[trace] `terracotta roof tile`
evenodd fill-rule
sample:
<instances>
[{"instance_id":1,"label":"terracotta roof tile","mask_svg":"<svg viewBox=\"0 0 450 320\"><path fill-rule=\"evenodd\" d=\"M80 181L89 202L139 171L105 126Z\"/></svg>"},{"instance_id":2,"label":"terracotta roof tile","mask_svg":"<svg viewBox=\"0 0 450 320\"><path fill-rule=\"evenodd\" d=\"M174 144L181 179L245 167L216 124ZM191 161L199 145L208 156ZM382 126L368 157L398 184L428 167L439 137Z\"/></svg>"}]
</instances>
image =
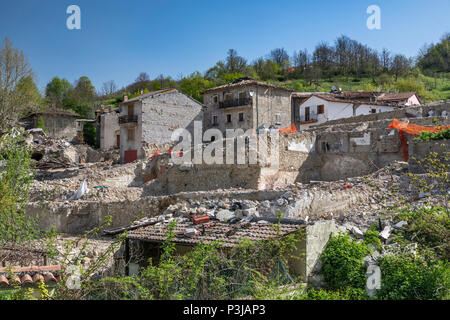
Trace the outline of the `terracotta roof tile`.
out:
<instances>
[{"instance_id":1,"label":"terracotta roof tile","mask_svg":"<svg viewBox=\"0 0 450 320\"><path fill-rule=\"evenodd\" d=\"M285 90L290 92L295 91L292 89L283 87L260 81L254 80L245 80L234 83L227 84L205 90L201 92L202 94L227 89L250 85L254 85L268 87L272 88L277 89Z\"/></svg>"},{"instance_id":2,"label":"terracotta roof tile","mask_svg":"<svg viewBox=\"0 0 450 320\"><path fill-rule=\"evenodd\" d=\"M271 223L245 222L242 221L234 224L223 223L215 220L200 225L194 224L188 219L183 220L178 222L174 231L176 235L173 242L188 245L194 245L202 242L209 243L217 240L222 241L222 245L226 247L232 247L239 244L242 240L247 239L256 241L265 240L279 236L283 236L292 233L305 226L302 220L297 223L285 224L280 224L280 228L278 232L276 224ZM164 242L166 239L166 234L168 230L168 223L164 222L159 224L152 225L129 231L128 236L129 239L141 240L153 242ZM197 229L197 234L190 236L185 234L187 229ZM204 226L205 233L201 234Z\"/></svg>"},{"instance_id":3,"label":"terracotta roof tile","mask_svg":"<svg viewBox=\"0 0 450 320\"><path fill-rule=\"evenodd\" d=\"M8 287L16 283L20 285L33 285L42 279L46 284L52 283L56 283L60 281L61 277L60 273L61 269L60 265L55 265L51 266L40 266L22 267L0 268L0 287Z\"/></svg>"}]
</instances>

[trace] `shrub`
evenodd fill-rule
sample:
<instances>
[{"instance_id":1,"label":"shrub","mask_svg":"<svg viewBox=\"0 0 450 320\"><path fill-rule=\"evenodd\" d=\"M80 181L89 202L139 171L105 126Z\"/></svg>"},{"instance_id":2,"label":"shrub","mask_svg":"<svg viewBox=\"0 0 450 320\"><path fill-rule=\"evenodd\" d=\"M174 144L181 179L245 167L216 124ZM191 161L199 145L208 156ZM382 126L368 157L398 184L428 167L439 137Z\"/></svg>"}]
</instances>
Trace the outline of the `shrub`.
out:
<instances>
[{"instance_id":1,"label":"shrub","mask_svg":"<svg viewBox=\"0 0 450 320\"><path fill-rule=\"evenodd\" d=\"M368 297L364 289L357 288L353 288L349 287L349 288L334 291L328 290L318 289L320 290L310 289L304 294L299 297L300 300L363 300L368 298Z\"/></svg>"},{"instance_id":2,"label":"shrub","mask_svg":"<svg viewBox=\"0 0 450 320\"><path fill-rule=\"evenodd\" d=\"M331 290L332 289L343 289L349 287L364 289L366 280L365 269L363 262L364 257L370 252L366 244L362 243L358 243L351 240L350 236L340 233L336 236L332 236L322 254L322 272Z\"/></svg>"},{"instance_id":3,"label":"shrub","mask_svg":"<svg viewBox=\"0 0 450 320\"><path fill-rule=\"evenodd\" d=\"M379 235L378 231L372 229L368 229L364 234L365 240L364 242L367 244L372 244L375 248L376 250L380 251L382 247L381 246L381 240L379 239Z\"/></svg>"},{"instance_id":4,"label":"shrub","mask_svg":"<svg viewBox=\"0 0 450 320\"><path fill-rule=\"evenodd\" d=\"M414 257L406 255L395 256L393 255L388 255L380 258L378 262L381 270L381 288L376 295L380 299L392 299L396 300L403 299L447 299L450 285L450 271L448 262L440 261L428 261L421 257Z\"/></svg>"}]
</instances>

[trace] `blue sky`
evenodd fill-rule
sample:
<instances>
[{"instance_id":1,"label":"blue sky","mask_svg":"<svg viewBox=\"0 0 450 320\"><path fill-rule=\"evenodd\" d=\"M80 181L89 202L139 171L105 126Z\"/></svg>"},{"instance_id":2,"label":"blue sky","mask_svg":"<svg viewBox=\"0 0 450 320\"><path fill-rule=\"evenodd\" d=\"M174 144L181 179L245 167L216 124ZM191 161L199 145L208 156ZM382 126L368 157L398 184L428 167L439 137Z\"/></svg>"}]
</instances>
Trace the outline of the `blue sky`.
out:
<instances>
[{"instance_id":1,"label":"blue sky","mask_svg":"<svg viewBox=\"0 0 450 320\"><path fill-rule=\"evenodd\" d=\"M228 49L233 48L250 61L258 57L267 55L273 48L284 47L290 55L295 50L307 48L310 53L321 40L331 44L339 36L343 34L377 49L385 47L396 53L414 56L424 44L437 42L444 33L450 31L450 0L419 1L415 0L323 0L319 1L301 0L141 0L69 0L0 0L0 38L7 37L26 54L36 75L38 86L42 89L53 76L65 77L72 82L82 76L88 76L98 89L104 81L115 80L120 87L132 83L139 73L145 71L153 78L161 74L169 75L176 79L195 71L203 72L225 57ZM81 30L68 30L66 26L67 6L75 4L81 8ZM377 4L381 9L381 30L369 30L366 26L367 6Z\"/></svg>"}]
</instances>

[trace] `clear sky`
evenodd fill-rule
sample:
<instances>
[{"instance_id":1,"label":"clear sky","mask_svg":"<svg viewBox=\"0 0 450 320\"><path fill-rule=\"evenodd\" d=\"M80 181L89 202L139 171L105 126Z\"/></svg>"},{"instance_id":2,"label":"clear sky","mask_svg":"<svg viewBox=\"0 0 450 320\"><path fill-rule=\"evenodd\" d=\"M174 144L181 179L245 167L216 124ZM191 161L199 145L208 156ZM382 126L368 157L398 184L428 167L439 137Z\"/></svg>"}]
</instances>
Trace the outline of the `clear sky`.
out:
<instances>
[{"instance_id":1,"label":"clear sky","mask_svg":"<svg viewBox=\"0 0 450 320\"><path fill-rule=\"evenodd\" d=\"M140 72L145 71L153 78L162 73L177 79L181 75L187 75L197 70L203 72L225 57L228 49L233 48L250 61L258 57L267 55L273 48L284 47L291 55L293 51L307 48L310 53L321 40L331 44L339 35L346 35L376 49L387 48L396 53L414 56L423 45L437 42L444 33L450 31L450 0L295 0L127 0L0 0L0 38L7 37L26 54L37 77L37 84L42 89L53 76L63 77L72 82L82 76L88 76L99 89L104 81L115 80L119 87L132 83ZM81 30L68 30L66 26L67 15L66 10L71 3L81 7ZM378 5L381 10L381 30L369 30L366 25L368 5Z\"/></svg>"}]
</instances>

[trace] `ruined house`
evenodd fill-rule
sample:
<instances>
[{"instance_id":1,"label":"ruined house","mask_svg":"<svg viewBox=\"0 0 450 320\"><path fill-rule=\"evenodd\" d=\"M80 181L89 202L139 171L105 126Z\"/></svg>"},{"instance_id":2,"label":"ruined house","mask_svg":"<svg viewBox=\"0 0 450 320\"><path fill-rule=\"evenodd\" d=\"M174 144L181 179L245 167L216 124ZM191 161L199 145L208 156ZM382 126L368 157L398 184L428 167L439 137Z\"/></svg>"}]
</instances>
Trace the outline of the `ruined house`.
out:
<instances>
[{"instance_id":1,"label":"ruined house","mask_svg":"<svg viewBox=\"0 0 450 320\"><path fill-rule=\"evenodd\" d=\"M115 148L120 148L120 135L119 116L120 112L119 108L102 108L95 111L96 117L97 139L99 143L100 150L105 151Z\"/></svg>"},{"instance_id":2,"label":"ruined house","mask_svg":"<svg viewBox=\"0 0 450 320\"><path fill-rule=\"evenodd\" d=\"M307 223L302 220L258 218L248 216L233 222L233 218L228 221L211 220L208 215L199 216L191 218L177 217L178 221L174 230L175 236L172 240L176 245L176 254L184 254L190 251L197 244L219 241L221 246L226 250L237 246L245 239L252 241L263 241L295 233L296 243L296 248L293 254L296 258L289 258L288 262L294 275L300 276L305 282L311 274L319 268L320 253L327 243L332 232L338 231L334 221L322 221L314 223ZM153 263L158 263L162 254L161 246L166 240L169 225L169 221L156 221L152 224L129 231L122 253L123 265L125 275L137 275L140 268L148 266L150 257ZM235 214L242 210L235 210Z\"/></svg>"},{"instance_id":3,"label":"ruined house","mask_svg":"<svg viewBox=\"0 0 450 320\"><path fill-rule=\"evenodd\" d=\"M56 108L51 108L46 110L38 110L21 119L21 121L24 126L26 130L36 128L39 118L43 118L46 134L53 138L64 139L70 142L76 139L79 129L79 125L75 120L81 116L69 110L64 110Z\"/></svg>"},{"instance_id":4,"label":"ruined house","mask_svg":"<svg viewBox=\"0 0 450 320\"><path fill-rule=\"evenodd\" d=\"M266 128L284 128L291 125L291 92L294 90L246 78L235 80L233 83L220 86L203 91L206 108L204 115L203 128L206 130L212 128L218 128L224 136L227 129L242 129L245 131L249 129Z\"/></svg>"},{"instance_id":5,"label":"ruined house","mask_svg":"<svg viewBox=\"0 0 450 320\"><path fill-rule=\"evenodd\" d=\"M143 142L154 144L161 144L173 141L172 135L176 129L183 128L190 132L193 136L194 128L194 121L202 122L203 116L203 105L194 99L180 92L176 89L166 89L138 95L139 96L129 100L125 95L119 118L120 132L120 154L122 163L128 163L143 157Z\"/></svg>"}]
</instances>

